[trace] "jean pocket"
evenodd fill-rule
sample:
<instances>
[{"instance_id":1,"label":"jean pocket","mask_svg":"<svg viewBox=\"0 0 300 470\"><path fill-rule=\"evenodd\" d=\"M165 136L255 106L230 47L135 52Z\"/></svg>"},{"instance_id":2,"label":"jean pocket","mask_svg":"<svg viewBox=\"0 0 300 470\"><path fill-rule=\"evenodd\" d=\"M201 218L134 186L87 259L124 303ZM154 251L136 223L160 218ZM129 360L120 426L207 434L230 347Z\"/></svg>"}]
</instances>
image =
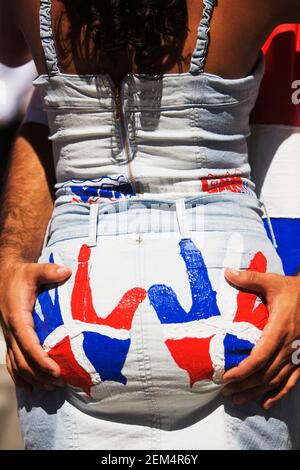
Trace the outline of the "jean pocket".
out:
<instances>
[{"instance_id":1,"label":"jean pocket","mask_svg":"<svg viewBox=\"0 0 300 470\"><path fill-rule=\"evenodd\" d=\"M129 350L131 342L130 335L131 325L135 311L146 295L144 290L137 287L126 289L120 299L113 288L104 294L115 300L113 309L109 314L104 316L97 306L98 293L97 288L97 280L101 281L101 274L105 265L104 256L109 261L106 248L101 245L91 248L87 246L84 238L60 243L55 245L54 258L59 258L64 264L69 264L72 269L72 275L66 282L43 291L38 298L35 319L36 324L43 333L41 340L44 348L48 353L60 366L62 376L70 386L82 390L89 396L92 392L92 387L101 383L101 390L97 388L97 399L103 398L110 395L111 382L116 382L123 386L128 381L122 372ZM110 272L115 272L112 265ZM52 251L47 248L49 255Z\"/></svg>"},{"instance_id":2,"label":"jean pocket","mask_svg":"<svg viewBox=\"0 0 300 470\"><path fill-rule=\"evenodd\" d=\"M151 302L162 323L166 322L175 326L168 327L169 333L174 336L174 330L177 336L176 343L172 340L168 343L175 351L180 335L193 350L193 357L199 357L199 366L197 370L202 378L211 379L218 383L221 379L224 371L236 366L247 357L261 336L262 331L268 320L268 312L265 305L256 293L244 291L228 283L223 272L229 258L234 258L235 267L239 269L249 269L264 273L266 269L266 256L254 246L249 246L246 251L242 243L238 248L239 237L234 237L228 246L221 233L220 244L216 243L216 239L210 244L201 245L197 236L180 242L180 254L185 265L187 284L187 294L191 300L188 310L183 309L175 293L167 286L152 286L149 293ZM177 361L182 362L179 356Z\"/></svg>"}]
</instances>

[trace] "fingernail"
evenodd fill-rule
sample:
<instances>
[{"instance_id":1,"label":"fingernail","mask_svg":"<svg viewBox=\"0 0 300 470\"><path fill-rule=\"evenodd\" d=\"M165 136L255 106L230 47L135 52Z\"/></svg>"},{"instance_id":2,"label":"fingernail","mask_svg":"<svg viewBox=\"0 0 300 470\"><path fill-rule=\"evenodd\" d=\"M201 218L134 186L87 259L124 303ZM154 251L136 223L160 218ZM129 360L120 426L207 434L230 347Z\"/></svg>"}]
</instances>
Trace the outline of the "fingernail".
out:
<instances>
[{"instance_id":1,"label":"fingernail","mask_svg":"<svg viewBox=\"0 0 300 470\"><path fill-rule=\"evenodd\" d=\"M236 269L232 268L226 268L226 271L236 276L238 276L240 273L240 271Z\"/></svg>"},{"instance_id":2,"label":"fingernail","mask_svg":"<svg viewBox=\"0 0 300 470\"><path fill-rule=\"evenodd\" d=\"M70 272L70 268L64 267L60 267L57 269L57 273L61 274L65 274L69 272Z\"/></svg>"}]
</instances>

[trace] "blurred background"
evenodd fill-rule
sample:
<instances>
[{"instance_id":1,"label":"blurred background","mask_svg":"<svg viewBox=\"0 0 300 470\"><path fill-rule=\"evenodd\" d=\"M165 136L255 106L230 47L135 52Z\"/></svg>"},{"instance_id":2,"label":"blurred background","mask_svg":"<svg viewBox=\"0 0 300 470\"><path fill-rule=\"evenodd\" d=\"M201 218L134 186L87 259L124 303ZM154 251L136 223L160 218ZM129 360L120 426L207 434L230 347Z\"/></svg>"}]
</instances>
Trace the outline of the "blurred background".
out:
<instances>
[{"instance_id":1,"label":"blurred background","mask_svg":"<svg viewBox=\"0 0 300 470\"><path fill-rule=\"evenodd\" d=\"M281 257L286 274L293 275L300 271L300 136L300 105L292 104L292 83L300 79L300 25L284 25L276 29L263 48L266 55L266 71L257 103L251 118L252 135L249 140L249 148L252 176L257 186L257 195L264 200L268 211L278 246L278 252ZM15 134L21 122L32 92L31 82L36 75L35 67L31 62L19 68L10 69L0 64L0 192L2 190L11 147ZM14 386L6 371L5 360L5 344L0 330L0 450L15 450L23 448L17 416ZM269 228L266 222L267 232Z\"/></svg>"}]
</instances>

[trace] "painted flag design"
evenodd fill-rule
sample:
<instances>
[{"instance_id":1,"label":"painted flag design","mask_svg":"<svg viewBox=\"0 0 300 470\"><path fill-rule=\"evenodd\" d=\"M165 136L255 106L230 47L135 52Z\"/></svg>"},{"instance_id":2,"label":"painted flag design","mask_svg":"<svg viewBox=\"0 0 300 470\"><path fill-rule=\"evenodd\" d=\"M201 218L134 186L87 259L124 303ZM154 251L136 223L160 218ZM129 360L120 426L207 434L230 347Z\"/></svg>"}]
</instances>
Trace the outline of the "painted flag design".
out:
<instances>
[{"instance_id":1,"label":"painted flag design","mask_svg":"<svg viewBox=\"0 0 300 470\"><path fill-rule=\"evenodd\" d=\"M54 298L50 295L50 291L46 289L39 294L33 314L36 330L41 343L50 356L60 365L62 377L73 386L81 388L90 395L92 385L100 382L109 380L119 382L125 385L127 380L122 371L130 345L130 332L134 315L138 307L146 295L145 290L137 287L126 292L111 313L105 319L98 315L93 306L92 293L88 271L88 267L91 251L87 245L82 245L78 257L78 266L73 287L71 301L72 323L72 334L68 329L62 317L60 293L60 288L57 286L53 288ZM52 253L48 262L55 262Z\"/></svg>"},{"instance_id":2,"label":"painted flag design","mask_svg":"<svg viewBox=\"0 0 300 470\"><path fill-rule=\"evenodd\" d=\"M210 380L220 378L223 372L237 365L248 356L259 338L262 330L268 319L268 313L264 304L258 300L256 294L239 291L237 295L237 309L232 321L222 316L217 301L217 293L213 288L209 278L209 274L202 255L200 251L191 239L182 239L180 243L180 253L185 264L190 286L192 301L191 309L187 312L181 306L175 293L171 287L163 284L152 285L148 291L150 301L164 329L165 343L173 359L180 368L185 370L190 378L190 387L196 382L203 380ZM266 272L266 258L261 252L257 252L250 264L248 269L254 269L261 272Z\"/></svg>"}]
</instances>

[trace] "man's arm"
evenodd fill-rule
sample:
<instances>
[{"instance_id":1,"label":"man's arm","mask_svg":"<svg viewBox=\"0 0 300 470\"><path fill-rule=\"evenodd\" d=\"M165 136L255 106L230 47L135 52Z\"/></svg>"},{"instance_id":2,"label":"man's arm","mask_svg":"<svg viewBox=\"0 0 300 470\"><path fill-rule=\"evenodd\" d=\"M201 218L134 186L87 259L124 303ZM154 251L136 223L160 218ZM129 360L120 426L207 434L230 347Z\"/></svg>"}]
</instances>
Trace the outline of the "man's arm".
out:
<instances>
[{"instance_id":1,"label":"man's arm","mask_svg":"<svg viewBox=\"0 0 300 470\"><path fill-rule=\"evenodd\" d=\"M50 144L48 140L48 130L46 126L35 123L25 123L21 128L16 139L13 149L6 179L6 184L1 198L0 211L0 265L5 265L14 261L35 262L39 256L48 222L53 208L53 198L52 189L54 185L54 175Z\"/></svg>"},{"instance_id":2,"label":"man's arm","mask_svg":"<svg viewBox=\"0 0 300 470\"><path fill-rule=\"evenodd\" d=\"M67 279L71 273L70 269L58 266L54 263L36 263L41 251L45 235L47 225L53 209L53 186L55 182L51 146L48 137L49 128L42 124L26 122L22 125L15 142L7 174L5 187L1 198L0 215L0 304L1 320L7 345L7 368L16 384L27 388L33 385L51 391L54 387L64 385L59 378L60 371L59 367L46 353L41 346L34 329L32 314L38 290L40 284L48 284L61 282Z\"/></svg>"}]
</instances>

